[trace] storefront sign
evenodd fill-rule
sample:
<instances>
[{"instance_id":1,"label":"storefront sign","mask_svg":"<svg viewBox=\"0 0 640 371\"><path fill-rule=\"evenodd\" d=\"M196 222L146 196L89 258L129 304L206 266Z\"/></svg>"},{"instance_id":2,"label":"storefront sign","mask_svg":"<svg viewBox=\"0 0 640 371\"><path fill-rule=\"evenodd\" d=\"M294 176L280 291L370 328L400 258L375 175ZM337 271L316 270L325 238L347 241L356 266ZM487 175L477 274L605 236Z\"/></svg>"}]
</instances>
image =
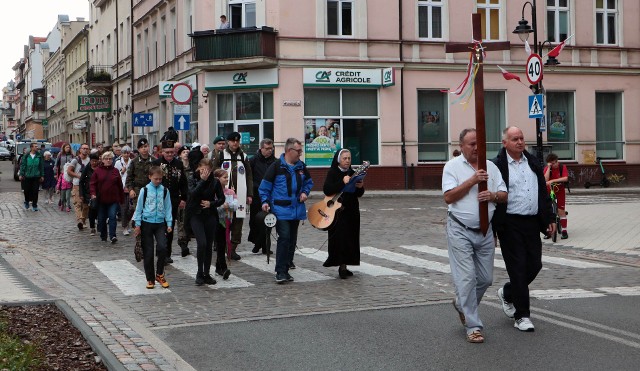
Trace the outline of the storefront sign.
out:
<instances>
[{"instance_id":1,"label":"storefront sign","mask_svg":"<svg viewBox=\"0 0 640 371\"><path fill-rule=\"evenodd\" d=\"M323 86L346 87L378 87L382 86L382 73L380 69L359 69L305 68L303 71L303 82L304 86Z\"/></svg>"},{"instance_id":2,"label":"storefront sign","mask_svg":"<svg viewBox=\"0 0 640 371\"><path fill-rule=\"evenodd\" d=\"M305 129L305 163L309 166L330 166L336 151L341 149L340 119L307 119L304 121Z\"/></svg>"},{"instance_id":3,"label":"storefront sign","mask_svg":"<svg viewBox=\"0 0 640 371\"><path fill-rule=\"evenodd\" d=\"M190 86L194 90L198 89L197 88L196 76L190 76L180 81L160 81L158 86L159 88L159 98L171 98L172 88L173 90L174 85L180 83L184 83Z\"/></svg>"},{"instance_id":4,"label":"storefront sign","mask_svg":"<svg viewBox=\"0 0 640 371\"><path fill-rule=\"evenodd\" d=\"M299 100L285 100L282 105L286 107L300 107L301 105L301 101Z\"/></svg>"},{"instance_id":5,"label":"storefront sign","mask_svg":"<svg viewBox=\"0 0 640 371\"><path fill-rule=\"evenodd\" d=\"M77 121L73 121L73 125L72 123L73 129L78 130L84 129L86 126L86 122L83 120L75 120Z\"/></svg>"},{"instance_id":6,"label":"storefront sign","mask_svg":"<svg viewBox=\"0 0 640 371\"><path fill-rule=\"evenodd\" d=\"M111 96L89 95L79 95L78 98L78 112L111 112Z\"/></svg>"},{"instance_id":7,"label":"storefront sign","mask_svg":"<svg viewBox=\"0 0 640 371\"><path fill-rule=\"evenodd\" d=\"M387 87L394 86L395 84L395 69L392 67L388 68L386 68L382 70L382 83L383 87Z\"/></svg>"},{"instance_id":8,"label":"storefront sign","mask_svg":"<svg viewBox=\"0 0 640 371\"><path fill-rule=\"evenodd\" d=\"M225 90L236 89L259 88L272 88L278 86L278 69L272 69L244 70L208 72L205 75L205 88L208 90Z\"/></svg>"}]
</instances>

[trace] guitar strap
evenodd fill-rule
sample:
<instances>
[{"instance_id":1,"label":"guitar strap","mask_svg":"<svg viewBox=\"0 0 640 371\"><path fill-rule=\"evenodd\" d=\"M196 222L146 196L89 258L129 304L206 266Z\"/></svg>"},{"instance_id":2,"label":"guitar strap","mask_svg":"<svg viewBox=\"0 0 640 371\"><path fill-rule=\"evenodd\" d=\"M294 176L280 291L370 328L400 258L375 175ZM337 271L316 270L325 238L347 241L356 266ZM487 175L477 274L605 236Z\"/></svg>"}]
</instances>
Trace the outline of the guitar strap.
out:
<instances>
[{"instance_id":1,"label":"guitar strap","mask_svg":"<svg viewBox=\"0 0 640 371\"><path fill-rule=\"evenodd\" d=\"M245 218L248 212L246 202L247 195L246 176L246 169L243 161L245 156L243 153L239 153L237 159L233 159L231 153L224 149L223 156L222 169L226 171L229 176L229 183L227 184L227 188L234 190L237 196L238 206L235 216L238 218ZM233 173L236 172L236 184L233 183Z\"/></svg>"}]
</instances>

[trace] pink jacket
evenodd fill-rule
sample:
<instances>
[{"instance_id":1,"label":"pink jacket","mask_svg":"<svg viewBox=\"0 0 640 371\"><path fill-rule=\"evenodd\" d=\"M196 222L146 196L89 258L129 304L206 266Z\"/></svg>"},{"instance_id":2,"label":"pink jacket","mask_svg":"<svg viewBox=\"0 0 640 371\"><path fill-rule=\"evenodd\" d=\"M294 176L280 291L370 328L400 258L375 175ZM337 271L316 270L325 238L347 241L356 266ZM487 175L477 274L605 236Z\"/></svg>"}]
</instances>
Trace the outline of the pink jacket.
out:
<instances>
[{"instance_id":1,"label":"pink jacket","mask_svg":"<svg viewBox=\"0 0 640 371\"><path fill-rule=\"evenodd\" d=\"M67 182L62 174L61 173L58 177L57 186L56 184L56 189L60 190L64 190L71 189L73 186L72 182Z\"/></svg>"}]
</instances>

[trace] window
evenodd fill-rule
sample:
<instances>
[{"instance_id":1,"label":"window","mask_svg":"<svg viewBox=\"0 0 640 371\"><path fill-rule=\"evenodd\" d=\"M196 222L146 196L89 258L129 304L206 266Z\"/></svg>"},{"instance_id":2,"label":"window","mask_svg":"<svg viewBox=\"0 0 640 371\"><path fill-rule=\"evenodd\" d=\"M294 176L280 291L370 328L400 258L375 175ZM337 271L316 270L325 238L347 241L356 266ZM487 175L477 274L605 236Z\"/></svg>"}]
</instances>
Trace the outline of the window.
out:
<instances>
[{"instance_id":1,"label":"window","mask_svg":"<svg viewBox=\"0 0 640 371\"><path fill-rule=\"evenodd\" d=\"M596 44L616 44L617 24L617 0L596 0Z\"/></svg>"},{"instance_id":2,"label":"window","mask_svg":"<svg viewBox=\"0 0 640 371\"><path fill-rule=\"evenodd\" d=\"M418 92L418 162L431 161L446 161L448 157L448 98L447 93L443 93L438 90L422 90Z\"/></svg>"},{"instance_id":3,"label":"window","mask_svg":"<svg viewBox=\"0 0 640 371\"><path fill-rule=\"evenodd\" d=\"M575 139L574 96L574 92L547 92L546 98L547 116L546 134L548 143L552 146L551 151L559 156L560 159L567 160L572 160L575 156Z\"/></svg>"},{"instance_id":4,"label":"window","mask_svg":"<svg viewBox=\"0 0 640 371\"><path fill-rule=\"evenodd\" d=\"M273 114L274 110L273 103L273 93L270 91L240 91L242 92L217 94L216 96L217 108L217 135L225 136L234 131L242 133L249 133L249 143L241 143L241 149L251 157L258 150L260 141L265 138L273 139L274 131Z\"/></svg>"},{"instance_id":5,"label":"window","mask_svg":"<svg viewBox=\"0 0 640 371\"><path fill-rule=\"evenodd\" d=\"M353 36L353 1L349 0L327 0L327 31L328 35L341 36Z\"/></svg>"},{"instance_id":6,"label":"window","mask_svg":"<svg viewBox=\"0 0 640 371\"><path fill-rule=\"evenodd\" d=\"M374 164L379 164L379 132L378 93L377 89L305 89L304 108L305 162L311 166L330 166L335 152L342 148L349 148L352 154L352 162L360 165L364 159Z\"/></svg>"},{"instance_id":7,"label":"window","mask_svg":"<svg viewBox=\"0 0 640 371\"><path fill-rule=\"evenodd\" d=\"M487 146L487 158L490 159L496 156L498 152L502 147L502 132L506 125L505 95L505 91L485 91L484 99L485 113L485 125Z\"/></svg>"},{"instance_id":8,"label":"window","mask_svg":"<svg viewBox=\"0 0 640 371\"><path fill-rule=\"evenodd\" d=\"M170 18L171 26L170 33L171 31L170 37L171 39L169 47L169 59L174 60L177 55L177 24L176 11L173 7L170 11Z\"/></svg>"},{"instance_id":9,"label":"window","mask_svg":"<svg viewBox=\"0 0 640 371\"><path fill-rule=\"evenodd\" d=\"M596 156L605 159L623 159L622 116L622 93L596 93Z\"/></svg>"},{"instance_id":10,"label":"window","mask_svg":"<svg viewBox=\"0 0 640 371\"><path fill-rule=\"evenodd\" d=\"M481 31L483 40L498 40L500 37L500 18L501 0L477 0L477 10L481 17Z\"/></svg>"},{"instance_id":11,"label":"window","mask_svg":"<svg viewBox=\"0 0 640 371\"><path fill-rule=\"evenodd\" d=\"M442 39L442 0L426 0L424 1L418 1L418 30L420 38L437 39Z\"/></svg>"},{"instance_id":12,"label":"window","mask_svg":"<svg viewBox=\"0 0 640 371\"><path fill-rule=\"evenodd\" d=\"M256 0L229 0L229 8L230 22L231 28L254 27L256 26Z\"/></svg>"},{"instance_id":13,"label":"window","mask_svg":"<svg viewBox=\"0 0 640 371\"><path fill-rule=\"evenodd\" d=\"M551 42L560 42L566 39L569 35L569 7L568 0L547 0L547 31L548 29L547 39Z\"/></svg>"}]
</instances>

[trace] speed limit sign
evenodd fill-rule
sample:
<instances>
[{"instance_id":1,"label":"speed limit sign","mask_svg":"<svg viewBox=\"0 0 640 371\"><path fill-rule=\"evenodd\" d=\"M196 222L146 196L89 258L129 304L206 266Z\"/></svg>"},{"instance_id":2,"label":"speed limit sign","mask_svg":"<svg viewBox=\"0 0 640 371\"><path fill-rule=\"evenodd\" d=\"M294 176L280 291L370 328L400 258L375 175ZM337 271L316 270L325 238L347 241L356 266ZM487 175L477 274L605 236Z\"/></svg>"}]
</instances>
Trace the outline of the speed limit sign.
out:
<instances>
[{"instance_id":1,"label":"speed limit sign","mask_svg":"<svg viewBox=\"0 0 640 371\"><path fill-rule=\"evenodd\" d=\"M542 60L538 54L532 53L529 57L527 61L526 69L526 73L528 81L532 84L537 84L542 78L543 71Z\"/></svg>"}]
</instances>

